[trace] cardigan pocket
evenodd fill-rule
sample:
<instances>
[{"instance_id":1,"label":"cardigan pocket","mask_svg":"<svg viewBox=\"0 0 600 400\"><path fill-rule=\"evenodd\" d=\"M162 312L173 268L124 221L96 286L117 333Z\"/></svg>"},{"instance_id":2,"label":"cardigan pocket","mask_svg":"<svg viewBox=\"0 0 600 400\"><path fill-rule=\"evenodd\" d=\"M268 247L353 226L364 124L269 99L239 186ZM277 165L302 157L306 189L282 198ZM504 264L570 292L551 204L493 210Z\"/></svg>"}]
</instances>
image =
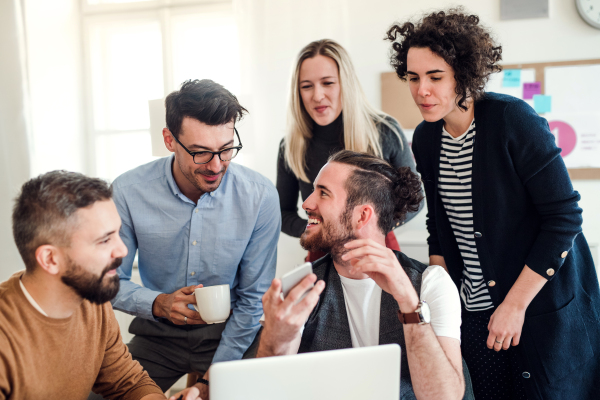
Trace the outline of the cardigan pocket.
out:
<instances>
[{"instance_id":1,"label":"cardigan pocket","mask_svg":"<svg viewBox=\"0 0 600 400\"><path fill-rule=\"evenodd\" d=\"M542 366L547 383L551 385L556 384L594 356L593 350L575 297L573 297L565 306L558 310L550 313L530 317L525 320L529 331L535 336L533 341L538 358Z\"/></svg>"}]
</instances>

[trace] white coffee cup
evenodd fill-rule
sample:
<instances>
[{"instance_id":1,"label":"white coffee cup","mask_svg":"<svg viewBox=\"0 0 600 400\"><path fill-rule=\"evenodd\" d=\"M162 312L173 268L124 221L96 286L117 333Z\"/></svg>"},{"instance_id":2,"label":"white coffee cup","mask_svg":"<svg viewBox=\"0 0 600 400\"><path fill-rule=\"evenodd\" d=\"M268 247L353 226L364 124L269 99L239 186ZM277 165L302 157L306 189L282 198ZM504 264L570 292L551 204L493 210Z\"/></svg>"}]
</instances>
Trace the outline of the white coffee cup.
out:
<instances>
[{"instance_id":1,"label":"white coffee cup","mask_svg":"<svg viewBox=\"0 0 600 400\"><path fill-rule=\"evenodd\" d=\"M199 313L202 319L209 324L221 323L226 321L230 314L230 288L228 284L221 285L217 285L199 288L195 289L194 293L196 298L197 305L193 305Z\"/></svg>"}]
</instances>

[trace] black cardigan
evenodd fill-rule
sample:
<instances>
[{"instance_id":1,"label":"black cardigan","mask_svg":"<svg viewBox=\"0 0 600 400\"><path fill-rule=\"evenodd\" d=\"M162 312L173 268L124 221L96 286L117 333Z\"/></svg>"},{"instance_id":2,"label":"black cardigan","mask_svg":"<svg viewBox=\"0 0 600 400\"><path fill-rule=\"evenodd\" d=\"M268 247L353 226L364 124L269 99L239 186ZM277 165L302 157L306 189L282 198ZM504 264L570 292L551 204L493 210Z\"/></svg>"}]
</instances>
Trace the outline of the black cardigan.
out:
<instances>
[{"instance_id":1,"label":"black cardigan","mask_svg":"<svg viewBox=\"0 0 600 400\"><path fill-rule=\"evenodd\" d=\"M475 104L476 133L473 156L472 190L473 218L476 245L485 282L495 281L495 285L488 287L493 302L497 306L502 302L525 265L549 280L527 308L519 350L522 370L531 373L531 378L524 381L529 399L548 399L585 398L594 391L600 389L600 290L590 250L581 231L582 211L578 205L579 195L573 188L565 166L545 119L538 116L528 104L511 96L487 93L483 99ZM464 263L437 189L443 120L431 123L423 122L416 128L413 140L413 150L424 184L428 209L427 220L429 255L443 255L453 281L459 288Z\"/></svg>"}]
</instances>

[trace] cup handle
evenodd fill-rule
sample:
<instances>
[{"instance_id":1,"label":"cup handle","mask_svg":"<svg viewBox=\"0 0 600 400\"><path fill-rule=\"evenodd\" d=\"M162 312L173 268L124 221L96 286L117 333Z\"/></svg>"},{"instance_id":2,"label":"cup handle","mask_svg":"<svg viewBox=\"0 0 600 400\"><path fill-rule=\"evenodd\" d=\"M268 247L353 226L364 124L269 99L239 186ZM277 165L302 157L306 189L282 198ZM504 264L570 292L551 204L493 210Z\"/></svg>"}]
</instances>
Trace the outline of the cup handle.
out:
<instances>
[{"instance_id":1,"label":"cup handle","mask_svg":"<svg viewBox=\"0 0 600 400\"><path fill-rule=\"evenodd\" d=\"M196 310L199 314L199 310L196 304L193 304L193 306Z\"/></svg>"}]
</instances>

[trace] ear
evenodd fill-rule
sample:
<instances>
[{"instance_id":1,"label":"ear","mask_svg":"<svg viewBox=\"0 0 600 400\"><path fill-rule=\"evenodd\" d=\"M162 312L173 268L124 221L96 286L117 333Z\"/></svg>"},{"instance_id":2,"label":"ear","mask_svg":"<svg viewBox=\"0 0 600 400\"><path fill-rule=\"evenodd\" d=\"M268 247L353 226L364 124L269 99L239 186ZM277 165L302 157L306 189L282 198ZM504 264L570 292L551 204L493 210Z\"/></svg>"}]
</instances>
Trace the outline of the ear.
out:
<instances>
[{"instance_id":1,"label":"ear","mask_svg":"<svg viewBox=\"0 0 600 400\"><path fill-rule=\"evenodd\" d=\"M358 206L354 209L354 221L357 221L356 226L356 230L360 230L371 223L375 218L375 214L374 210L372 206L368 204L364 205Z\"/></svg>"},{"instance_id":2,"label":"ear","mask_svg":"<svg viewBox=\"0 0 600 400\"><path fill-rule=\"evenodd\" d=\"M42 245L37 248L35 252L36 259L40 267L48 273L52 275L58 274L60 270L59 266L60 262L60 256L58 250L58 248L52 245Z\"/></svg>"},{"instance_id":3,"label":"ear","mask_svg":"<svg viewBox=\"0 0 600 400\"><path fill-rule=\"evenodd\" d=\"M175 141L169 129L167 128L163 128L162 133L164 142L167 149L171 152L175 152Z\"/></svg>"}]
</instances>

